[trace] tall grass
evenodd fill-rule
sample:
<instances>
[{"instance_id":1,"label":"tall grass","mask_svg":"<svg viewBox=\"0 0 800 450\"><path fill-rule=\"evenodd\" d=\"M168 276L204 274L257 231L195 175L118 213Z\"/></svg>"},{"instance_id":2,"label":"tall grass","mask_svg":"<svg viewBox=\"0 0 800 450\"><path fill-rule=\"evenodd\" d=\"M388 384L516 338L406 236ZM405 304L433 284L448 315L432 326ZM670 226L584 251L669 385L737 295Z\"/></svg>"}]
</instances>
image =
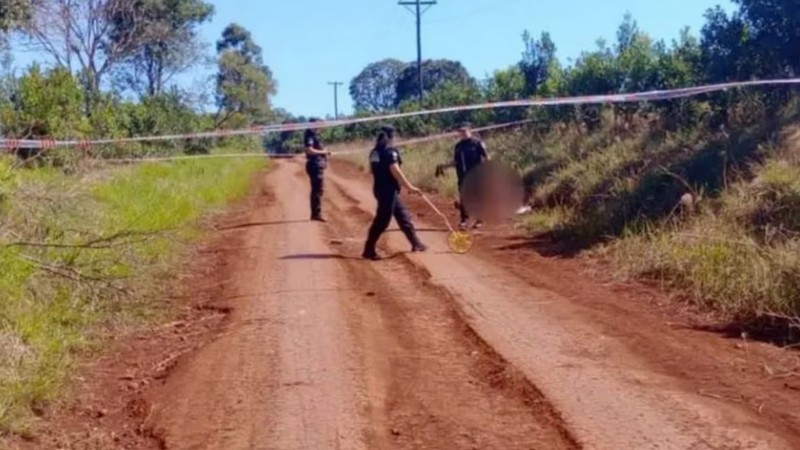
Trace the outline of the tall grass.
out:
<instances>
[{"instance_id":1,"label":"tall grass","mask_svg":"<svg viewBox=\"0 0 800 450\"><path fill-rule=\"evenodd\" d=\"M742 319L751 319L763 314L800 315L800 238L797 206L800 195L800 168L784 160L770 159L765 164L754 169L754 179L735 183L717 199L708 200L701 213L679 223L633 235L614 244L611 249L620 267L628 274L655 279L690 292L692 300L702 305Z\"/></svg>"},{"instance_id":2,"label":"tall grass","mask_svg":"<svg viewBox=\"0 0 800 450\"><path fill-rule=\"evenodd\" d=\"M520 226L531 234L542 234L562 242L558 248L573 251L594 250L606 253L623 276L656 280L666 287L684 292L689 301L724 314L747 320L768 312L800 316L800 158L797 150L800 104L795 100L768 114L762 107L732 113L727 130L704 123L677 131L650 121L621 131L608 113L592 133L577 125L557 126L545 131L532 127L511 133L497 133L485 139L492 154L522 174L534 212L520 219ZM433 178L433 167L451 157L453 142L439 142L404 150L406 173L422 187L454 196L454 180Z\"/></svg>"},{"instance_id":3,"label":"tall grass","mask_svg":"<svg viewBox=\"0 0 800 450\"><path fill-rule=\"evenodd\" d=\"M796 315L800 312L800 242L794 240L767 247L761 245L743 226L713 215L703 215L684 226L650 230L644 233L632 235L615 243L610 249L617 266L624 275L654 280L665 286L685 291L692 303L743 320L750 320L765 314Z\"/></svg>"},{"instance_id":4,"label":"tall grass","mask_svg":"<svg viewBox=\"0 0 800 450\"><path fill-rule=\"evenodd\" d=\"M159 301L160 278L169 272L187 244L199 236L198 219L246 193L253 177L266 164L260 157L236 160L193 160L135 166L66 175L56 169L10 170L8 160L0 161L0 309L0 433L25 432L30 425L32 416L57 396L70 370L81 353L101 341L103 331L116 330L164 315L168 306Z\"/></svg>"}]
</instances>

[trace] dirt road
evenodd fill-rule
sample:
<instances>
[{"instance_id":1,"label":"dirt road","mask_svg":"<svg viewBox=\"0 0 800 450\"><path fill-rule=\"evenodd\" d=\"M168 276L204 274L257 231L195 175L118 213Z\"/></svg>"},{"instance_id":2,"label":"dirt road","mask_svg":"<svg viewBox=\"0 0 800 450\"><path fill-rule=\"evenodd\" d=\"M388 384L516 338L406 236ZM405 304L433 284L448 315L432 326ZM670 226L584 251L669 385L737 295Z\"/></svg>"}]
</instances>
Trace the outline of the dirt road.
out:
<instances>
[{"instance_id":1,"label":"dirt road","mask_svg":"<svg viewBox=\"0 0 800 450\"><path fill-rule=\"evenodd\" d=\"M572 449L800 449L793 416L777 422L719 396L707 396L682 379L657 368L647 356L633 349L629 338L609 331L572 300L550 289L534 286L520 275L478 254L457 256L448 252L440 224L418 222L432 251L425 254L405 254L409 246L398 232L388 233L383 250L396 256L375 264L357 258L374 205L368 184L344 170L329 172L326 198L327 224L307 222L307 183L299 161L282 161L262 181L263 196L242 222L226 230L237 256L217 307L232 309L220 338L183 360L163 385L148 394L153 406L147 425L167 449Z\"/></svg>"}]
</instances>

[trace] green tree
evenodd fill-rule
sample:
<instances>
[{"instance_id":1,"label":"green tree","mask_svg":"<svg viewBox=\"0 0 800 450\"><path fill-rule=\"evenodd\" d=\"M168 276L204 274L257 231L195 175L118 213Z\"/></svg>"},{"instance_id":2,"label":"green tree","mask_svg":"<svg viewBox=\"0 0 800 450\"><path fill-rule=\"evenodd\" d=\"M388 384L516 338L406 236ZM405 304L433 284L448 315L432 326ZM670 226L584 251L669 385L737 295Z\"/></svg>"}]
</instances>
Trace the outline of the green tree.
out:
<instances>
[{"instance_id":1,"label":"green tree","mask_svg":"<svg viewBox=\"0 0 800 450\"><path fill-rule=\"evenodd\" d=\"M476 82L460 62L442 59L443 60L425 60L422 65L423 75L423 92L428 93L448 83L452 83L476 86ZM408 65L402 72L397 82L395 104L397 106L405 102L415 100L418 94L418 84L417 69L416 65Z\"/></svg>"},{"instance_id":2,"label":"green tree","mask_svg":"<svg viewBox=\"0 0 800 450\"><path fill-rule=\"evenodd\" d=\"M519 67L523 74L525 81L525 85L523 94L526 98L535 95L540 85L546 82L552 62L556 60L556 47L548 32L543 32L539 39L534 39L530 33L526 30L523 34L523 40L525 47Z\"/></svg>"},{"instance_id":3,"label":"green tree","mask_svg":"<svg viewBox=\"0 0 800 450\"><path fill-rule=\"evenodd\" d=\"M571 95L569 83L570 72L569 68L562 67L559 61L556 59L551 62L548 72L548 77L546 81L538 87L538 92L539 96L545 98L561 97ZM538 120L540 128L547 129L553 124L557 122L568 122L574 119L575 113L575 108L571 106L553 106L542 108L534 108L528 111L528 115Z\"/></svg>"},{"instance_id":4,"label":"green tree","mask_svg":"<svg viewBox=\"0 0 800 450\"><path fill-rule=\"evenodd\" d=\"M454 82L446 82L429 93L425 98L423 104L424 109L430 109L461 105L468 105L483 102L483 97L482 93L476 84L466 84ZM452 113L433 116L428 119L429 125L435 125L438 130L452 130L459 122L470 121L477 125L485 124L491 113L490 111L463 111Z\"/></svg>"},{"instance_id":5,"label":"green tree","mask_svg":"<svg viewBox=\"0 0 800 450\"><path fill-rule=\"evenodd\" d=\"M597 49L592 52L585 52L579 57L574 66L569 70L567 83L567 92L571 95L592 95L617 93L622 85L620 67L614 51L602 39L597 41ZM600 118L601 108L596 105L587 105L576 108L581 119L591 130L600 125Z\"/></svg>"},{"instance_id":6,"label":"green tree","mask_svg":"<svg viewBox=\"0 0 800 450\"><path fill-rule=\"evenodd\" d=\"M702 50L697 38L691 34L688 28L683 28L677 40L673 40L671 47L667 49L663 43L659 43L657 52L659 55L655 71L657 75L656 88L661 89L674 89L698 85L702 80ZM694 99L679 99L654 103L655 107L660 111L662 121L668 130L696 124L705 105Z\"/></svg>"},{"instance_id":7,"label":"green tree","mask_svg":"<svg viewBox=\"0 0 800 450\"><path fill-rule=\"evenodd\" d=\"M486 84L484 90L487 101L493 102L517 100L523 98L525 90L526 82L523 72L518 66L513 66L503 70L495 71L493 75ZM508 108L506 109L497 109L492 111L493 119L499 122L507 122L519 120L526 114L523 108Z\"/></svg>"},{"instance_id":8,"label":"green tree","mask_svg":"<svg viewBox=\"0 0 800 450\"><path fill-rule=\"evenodd\" d=\"M114 28L111 39L115 42L126 39L134 31L140 34L140 43L127 59L119 71L118 77L125 85L144 95L153 96L160 94L174 77L192 67L203 58L204 52L198 36L198 27L211 18L214 12L214 6L202 0L133 0L133 15L123 11L116 11L112 21Z\"/></svg>"},{"instance_id":9,"label":"green tree","mask_svg":"<svg viewBox=\"0 0 800 450\"><path fill-rule=\"evenodd\" d=\"M516 100L522 98L524 94L526 80L524 74L518 66L513 66L503 70L497 70L489 80L486 86L486 95L490 101L503 101Z\"/></svg>"},{"instance_id":10,"label":"green tree","mask_svg":"<svg viewBox=\"0 0 800 450\"><path fill-rule=\"evenodd\" d=\"M0 2L0 32L6 32L20 23L25 21L29 18L30 10L30 0L4 0Z\"/></svg>"},{"instance_id":11,"label":"green tree","mask_svg":"<svg viewBox=\"0 0 800 450\"><path fill-rule=\"evenodd\" d=\"M654 44L650 37L639 30L638 25L630 14L626 14L617 32L616 56L618 83L617 92L629 93L646 91L656 88L658 81L658 68L659 58L665 51L663 43ZM626 122L630 123L634 115L644 107L650 106L633 103L616 104L613 109L616 119L622 114Z\"/></svg>"},{"instance_id":12,"label":"green tree","mask_svg":"<svg viewBox=\"0 0 800 450\"><path fill-rule=\"evenodd\" d=\"M641 33L639 29L638 24L633 18L630 12L628 12L624 15L622 24L618 27L616 35L617 39L616 53L619 55L623 54L631 48Z\"/></svg>"},{"instance_id":13,"label":"green tree","mask_svg":"<svg viewBox=\"0 0 800 450\"><path fill-rule=\"evenodd\" d=\"M651 89L656 85L658 56L651 38L638 30L638 26L628 13L618 29L617 56L619 83L618 92L638 92Z\"/></svg>"},{"instance_id":14,"label":"green tree","mask_svg":"<svg viewBox=\"0 0 800 450\"><path fill-rule=\"evenodd\" d=\"M262 50L253 40L249 31L237 24L231 24L222 32L222 37L217 43L218 61L219 71L217 77L217 100L218 110L216 124L220 126L234 119L238 126L248 125L256 121L265 121L270 112L270 97L276 93L276 84L268 67L263 64Z\"/></svg>"},{"instance_id":15,"label":"green tree","mask_svg":"<svg viewBox=\"0 0 800 450\"><path fill-rule=\"evenodd\" d=\"M569 72L568 89L569 93L575 95L608 94L618 92L621 85L619 67L616 57L605 41L599 40L595 51L585 52L579 57L574 66Z\"/></svg>"},{"instance_id":16,"label":"green tree","mask_svg":"<svg viewBox=\"0 0 800 450\"><path fill-rule=\"evenodd\" d=\"M706 80L710 82L719 82L748 79L756 73L757 62L756 64L757 55L751 51L752 47L752 34L749 25L739 12L735 12L730 16L719 6L705 13L706 21L701 33L702 63Z\"/></svg>"},{"instance_id":17,"label":"green tree","mask_svg":"<svg viewBox=\"0 0 800 450\"><path fill-rule=\"evenodd\" d=\"M368 65L350 82L349 91L354 103L354 108L359 111L376 112L389 110L397 106L397 85L401 75L408 65L396 59L385 59Z\"/></svg>"},{"instance_id":18,"label":"green tree","mask_svg":"<svg viewBox=\"0 0 800 450\"><path fill-rule=\"evenodd\" d=\"M747 26L750 50L758 55L759 76L794 76L800 73L800 3L796 0L734 0L739 5L741 18L746 22Z\"/></svg>"},{"instance_id":19,"label":"green tree","mask_svg":"<svg viewBox=\"0 0 800 450\"><path fill-rule=\"evenodd\" d=\"M3 132L8 135L25 138L70 137L74 138L84 136L88 131L88 125L82 111L83 101L83 89L73 75L63 68L56 68L44 73L37 64L29 68L27 73L19 79L11 95L11 102L6 104L0 113L0 121L3 125Z\"/></svg>"}]
</instances>

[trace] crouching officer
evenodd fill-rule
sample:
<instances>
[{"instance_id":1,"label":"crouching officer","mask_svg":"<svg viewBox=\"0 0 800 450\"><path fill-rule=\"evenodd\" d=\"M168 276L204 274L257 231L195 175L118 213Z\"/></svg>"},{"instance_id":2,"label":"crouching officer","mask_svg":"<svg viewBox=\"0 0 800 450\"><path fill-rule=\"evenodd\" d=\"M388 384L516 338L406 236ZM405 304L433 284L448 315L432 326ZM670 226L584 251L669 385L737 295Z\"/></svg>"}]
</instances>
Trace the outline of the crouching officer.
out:
<instances>
[{"instance_id":1,"label":"crouching officer","mask_svg":"<svg viewBox=\"0 0 800 450\"><path fill-rule=\"evenodd\" d=\"M410 192L420 195L421 191L410 183L400 168L402 161L399 151L392 146L394 135L394 128L390 126L383 126L380 131L374 148L370 154L370 166L374 179L373 192L377 202L377 209L375 217L369 231L363 254L364 259L376 260L381 259L376 251L376 245L381 235L387 228L393 216L398 225L412 246L412 251L419 252L427 250L426 246L421 242L417 234L408 211L400 198L401 184Z\"/></svg>"},{"instance_id":2,"label":"crouching officer","mask_svg":"<svg viewBox=\"0 0 800 450\"><path fill-rule=\"evenodd\" d=\"M469 216L464 204L463 192L462 188L467 175L474 169L484 162L489 160L489 156L484 143L479 139L473 135L469 123L464 123L458 129L461 139L456 145L452 161L445 164L438 165L436 169L436 176L442 176L445 170L449 168L455 167L457 176L458 189L461 196L459 203L460 217L461 215L460 226L462 230L468 227ZM479 228L483 225L481 220L476 220L474 227Z\"/></svg>"},{"instance_id":3,"label":"crouching officer","mask_svg":"<svg viewBox=\"0 0 800 450\"><path fill-rule=\"evenodd\" d=\"M330 152L324 149L318 134L318 126L312 126L312 128L306 130L304 139L306 158L306 172L309 176L311 188L310 200L311 214L311 220L322 222L326 222L321 213L321 205L324 188L324 172L327 167L327 160ZM315 123L319 121L317 118L310 121Z\"/></svg>"}]
</instances>

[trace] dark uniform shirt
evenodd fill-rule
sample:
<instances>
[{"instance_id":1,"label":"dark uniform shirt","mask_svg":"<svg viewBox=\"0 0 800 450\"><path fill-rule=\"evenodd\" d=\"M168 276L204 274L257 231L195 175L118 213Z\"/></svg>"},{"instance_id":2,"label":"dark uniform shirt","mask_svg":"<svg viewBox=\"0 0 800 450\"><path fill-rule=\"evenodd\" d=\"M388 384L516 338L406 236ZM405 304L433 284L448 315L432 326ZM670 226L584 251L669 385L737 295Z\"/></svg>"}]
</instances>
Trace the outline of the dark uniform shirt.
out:
<instances>
[{"instance_id":1,"label":"dark uniform shirt","mask_svg":"<svg viewBox=\"0 0 800 450\"><path fill-rule=\"evenodd\" d=\"M381 149L377 148L372 150L370 154L370 165L374 180L374 190L377 192L386 192L399 191L401 187L399 183L391 172L390 168L392 164L402 165L402 159L399 152L396 148L389 147Z\"/></svg>"},{"instance_id":2,"label":"dark uniform shirt","mask_svg":"<svg viewBox=\"0 0 800 450\"><path fill-rule=\"evenodd\" d=\"M304 141L306 148L311 147L317 150L322 150L323 146L318 134L314 130L308 129L305 132ZM306 155L308 164L318 168L325 168L327 165L327 155L313 155L307 153Z\"/></svg>"},{"instance_id":3,"label":"dark uniform shirt","mask_svg":"<svg viewBox=\"0 0 800 450\"><path fill-rule=\"evenodd\" d=\"M471 170L482 163L484 159L487 159L487 153L484 143L478 139L474 138L466 138L458 142L455 148L454 159L455 166L458 178L461 179Z\"/></svg>"}]
</instances>

